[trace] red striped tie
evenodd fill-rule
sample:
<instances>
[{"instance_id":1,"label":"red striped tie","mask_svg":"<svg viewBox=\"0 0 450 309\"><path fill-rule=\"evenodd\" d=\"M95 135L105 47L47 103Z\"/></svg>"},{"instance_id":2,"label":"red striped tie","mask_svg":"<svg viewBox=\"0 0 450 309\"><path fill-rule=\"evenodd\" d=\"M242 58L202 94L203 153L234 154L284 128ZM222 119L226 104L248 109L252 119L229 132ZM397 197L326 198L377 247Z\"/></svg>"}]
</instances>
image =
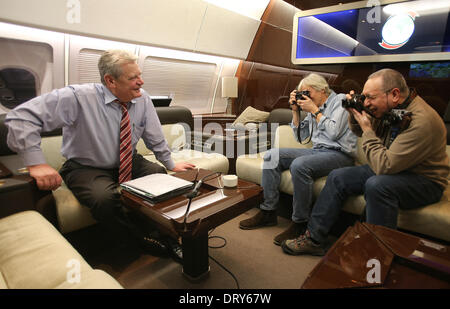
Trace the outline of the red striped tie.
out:
<instances>
[{"instance_id":1,"label":"red striped tie","mask_svg":"<svg viewBox=\"0 0 450 309\"><path fill-rule=\"evenodd\" d=\"M120 155L119 178L119 183L125 182L131 180L132 160L131 129L130 120L129 115L127 109L127 103L120 102L122 110L122 117L120 125Z\"/></svg>"}]
</instances>

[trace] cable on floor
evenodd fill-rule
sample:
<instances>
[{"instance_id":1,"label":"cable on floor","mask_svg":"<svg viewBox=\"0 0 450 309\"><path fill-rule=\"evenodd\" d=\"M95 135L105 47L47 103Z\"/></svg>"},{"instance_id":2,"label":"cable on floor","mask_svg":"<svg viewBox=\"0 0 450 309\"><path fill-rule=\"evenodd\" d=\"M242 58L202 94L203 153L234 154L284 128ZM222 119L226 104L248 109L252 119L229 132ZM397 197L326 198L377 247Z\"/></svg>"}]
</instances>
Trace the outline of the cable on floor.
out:
<instances>
[{"instance_id":1,"label":"cable on floor","mask_svg":"<svg viewBox=\"0 0 450 309\"><path fill-rule=\"evenodd\" d=\"M225 247L227 243L226 239L224 237L220 236L210 236L214 229L210 231L208 235L208 240L211 239L219 239L223 240L224 243L222 245L214 246L210 246L208 243L208 248L216 249ZM210 259L211 259L218 265L227 272L229 273L234 280L238 289L240 289L239 283L237 279L234 274L218 261L210 255L208 255Z\"/></svg>"}]
</instances>

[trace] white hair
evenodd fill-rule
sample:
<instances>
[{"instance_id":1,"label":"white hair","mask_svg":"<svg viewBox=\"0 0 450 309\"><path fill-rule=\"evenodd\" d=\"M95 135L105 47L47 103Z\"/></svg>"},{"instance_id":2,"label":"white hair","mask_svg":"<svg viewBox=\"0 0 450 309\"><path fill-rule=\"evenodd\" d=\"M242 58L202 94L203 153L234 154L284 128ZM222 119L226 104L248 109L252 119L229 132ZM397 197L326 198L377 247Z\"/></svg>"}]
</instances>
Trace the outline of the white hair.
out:
<instances>
[{"instance_id":1,"label":"white hair","mask_svg":"<svg viewBox=\"0 0 450 309\"><path fill-rule=\"evenodd\" d=\"M315 73L311 73L302 79L299 84L297 90L300 90L302 86L309 86L318 91L324 91L327 96L329 96L331 92L331 91L327 82L324 77L320 75Z\"/></svg>"},{"instance_id":2,"label":"white hair","mask_svg":"<svg viewBox=\"0 0 450 309\"><path fill-rule=\"evenodd\" d=\"M127 63L132 63L137 61L137 56L130 52L123 50L107 50L101 56L98 63L98 67L101 79L102 84L106 85L104 78L105 75L108 74L112 76L116 79L122 74L122 64Z\"/></svg>"}]
</instances>

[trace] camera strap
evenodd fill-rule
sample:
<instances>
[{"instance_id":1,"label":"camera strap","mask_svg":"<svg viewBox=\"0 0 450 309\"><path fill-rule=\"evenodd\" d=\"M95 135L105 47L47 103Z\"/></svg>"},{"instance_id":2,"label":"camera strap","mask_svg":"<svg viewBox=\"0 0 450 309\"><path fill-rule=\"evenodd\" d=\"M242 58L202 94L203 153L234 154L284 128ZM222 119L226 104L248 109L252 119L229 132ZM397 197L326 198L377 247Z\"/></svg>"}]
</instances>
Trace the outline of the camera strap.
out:
<instances>
[{"instance_id":1,"label":"camera strap","mask_svg":"<svg viewBox=\"0 0 450 309\"><path fill-rule=\"evenodd\" d=\"M297 138L300 143L300 144L304 145L309 143L311 140L313 132L314 126L315 125L311 124L311 128L310 132L309 137L306 142L304 142L301 140L300 129L301 121L297 129ZM300 109L297 110L298 114L298 118L301 119L300 115L301 111Z\"/></svg>"},{"instance_id":2,"label":"camera strap","mask_svg":"<svg viewBox=\"0 0 450 309\"><path fill-rule=\"evenodd\" d=\"M409 104L416 98L417 94L417 92L415 88L409 88L410 91L409 92L408 96L403 103L399 104L397 107L397 109L406 109Z\"/></svg>"}]
</instances>

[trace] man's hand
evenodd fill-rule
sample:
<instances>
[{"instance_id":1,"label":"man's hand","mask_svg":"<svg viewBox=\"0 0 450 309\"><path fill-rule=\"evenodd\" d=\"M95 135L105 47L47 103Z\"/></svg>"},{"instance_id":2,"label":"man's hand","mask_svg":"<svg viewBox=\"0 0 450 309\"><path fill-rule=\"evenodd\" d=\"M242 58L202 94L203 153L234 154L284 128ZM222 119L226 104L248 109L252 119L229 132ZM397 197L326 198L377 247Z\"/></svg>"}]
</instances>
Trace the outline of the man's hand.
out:
<instances>
[{"instance_id":1,"label":"man's hand","mask_svg":"<svg viewBox=\"0 0 450 309\"><path fill-rule=\"evenodd\" d=\"M62 179L58 172L48 164L38 164L40 165L27 166L31 177L33 177L36 181L37 185L40 190L54 190L58 188L62 183Z\"/></svg>"},{"instance_id":2,"label":"man's hand","mask_svg":"<svg viewBox=\"0 0 450 309\"><path fill-rule=\"evenodd\" d=\"M195 165L190 163L184 162L179 162L181 163L176 163L174 168L171 170L175 172L186 171L186 170L195 168Z\"/></svg>"},{"instance_id":3,"label":"man's hand","mask_svg":"<svg viewBox=\"0 0 450 309\"><path fill-rule=\"evenodd\" d=\"M364 132L373 130L372 127L370 120L367 113L364 111L361 112L363 113L360 113L356 110L352 108L349 109L349 110L352 114L354 118L358 123L362 131Z\"/></svg>"},{"instance_id":4,"label":"man's hand","mask_svg":"<svg viewBox=\"0 0 450 309\"><path fill-rule=\"evenodd\" d=\"M296 100L296 92L298 91L294 90L290 93L290 96L289 101L290 107L291 109L296 112L298 110L298 106Z\"/></svg>"},{"instance_id":5,"label":"man's hand","mask_svg":"<svg viewBox=\"0 0 450 309\"><path fill-rule=\"evenodd\" d=\"M319 111L319 109L313 101L309 97L305 96L303 96L303 99L297 100L297 103L303 111L311 113L315 113L315 112Z\"/></svg>"}]
</instances>

